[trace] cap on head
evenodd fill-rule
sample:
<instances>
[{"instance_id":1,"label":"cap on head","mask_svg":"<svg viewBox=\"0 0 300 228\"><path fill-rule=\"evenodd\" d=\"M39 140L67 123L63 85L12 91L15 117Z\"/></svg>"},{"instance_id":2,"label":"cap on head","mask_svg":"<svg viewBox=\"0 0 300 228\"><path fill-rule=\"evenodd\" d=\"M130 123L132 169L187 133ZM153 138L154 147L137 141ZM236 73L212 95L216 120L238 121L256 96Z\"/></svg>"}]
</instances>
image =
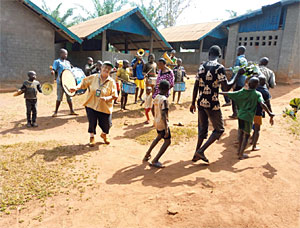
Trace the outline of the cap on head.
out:
<instances>
[{"instance_id":1,"label":"cap on head","mask_svg":"<svg viewBox=\"0 0 300 228\"><path fill-rule=\"evenodd\" d=\"M164 62L162 63L166 64L166 60L163 58L161 58L157 61L160 62Z\"/></svg>"},{"instance_id":2,"label":"cap on head","mask_svg":"<svg viewBox=\"0 0 300 228\"><path fill-rule=\"evenodd\" d=\"M269 62L269 58L265 57L264 57L260 59L259 64L262 65L266 66Z\"/></svg>"},{"instance_id":3,"label":"cap on head","mask_svg":"<svg viewBox=\"0 0 300 228\"><path fill-rule=\"evenodd\" d=\"M29 71L27 74L28 77L30 77L37 74L36 73L35 71Z\"/></svg>"},{"instance_id":4,"label":"cap on head","mask_svg":"<svg viewBox=\"0 0 300 228\"><path fill-rule=\"evenodd\" d=\"M125 64L129 64L129 61L127 60L123 60L123 67Z\"/></svg>"},{"instance_id":5,"label":"cap on head","mask_svg":"<svg viewBox=\"0 0 300 228\"><path fill-rule=\"evenodd\" d=\"M88 62L89 61L93 61L93 58L91 57L87 57Z\"/></svg>"},{"instance_id":6,"label":"cap on head","mask_svg":"<svg viewBox=\"0 0 300 228\"><path fill-rule=\"evenodd\" d=\"M114 67L112 63L109 61L105 61L104 60L103 65L110 66L112 69Z\"/></svg>"},{"instance_id":7,"label":"cap on head","mask_svg":"<svg viewBox=\"0 0 300 228\"><path fill-rule=\"evenodd\" d=\"M173 49L171 52L171 53L175 54L176 52L177 51Z\"/></svg>"},{"instance_id":8,"label":"cap on head","mask_svg":"<svg viewBox=\"0 0 300 228\"><path fill-rule=\"evenodd\" d=\"M222 52L220 47L218 45L214 45L210 47L209 51L209 55L217 57L221 57L221 52Z\"/></svg>"},{"instance_id":9,"label":"cap on head","mask_svg":"<svg viewBox=\"0 0 300 228\"><path fill-rule=\"evenodd\" d=\"M181 62L182 64L182 59L181 58L177 58L177 62Z\"/></svg>"},{"instance_id":10,"label":"cap on head","mask_svg":"<svg viewBox=\"0 0 300 228\"><path fill-rule=\"evenodd\" d=\"M68 53L68 51L66 49L62 48L61 48L59 52L60 54L64 53Z\"/></svg>"},{"instance_id":11,"label":"cap on head","mask_svg":"<svg viewBox=\"0 0 300 228\"><path fill-rule=\"evenodd\" d=\"M159 88L160 90L165 92L169 90L170 86L169 82L165 80L162 80L159 85Z\"/></svg>"},{"instance_id":12,"label":"cap on head","mask_svg":"<svg viewBox=\"0 0 300 228\"><path fill-rule=\"evenodd\" d=\"M99 61L98 59L97 64L102 65L103 65L103 63L100 59Z\"/></svg>"}]
</instances>

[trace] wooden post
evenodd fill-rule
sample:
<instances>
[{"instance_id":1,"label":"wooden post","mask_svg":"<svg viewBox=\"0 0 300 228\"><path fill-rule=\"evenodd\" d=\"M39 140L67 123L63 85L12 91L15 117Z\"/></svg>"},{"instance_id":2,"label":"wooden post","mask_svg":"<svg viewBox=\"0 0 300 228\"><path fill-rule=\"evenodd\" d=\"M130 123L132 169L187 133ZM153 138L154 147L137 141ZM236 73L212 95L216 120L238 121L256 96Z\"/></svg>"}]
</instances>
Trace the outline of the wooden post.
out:
<instances>
[{"instance_id":1,"label":"wooden post","mask_svg":"<svg viewBox=\"0 0 300 228\"><path fill-rule=\"evenodd\" d=\"M102 33L102 50L101 48L102 54L102 61L105 61L104 57L105 55L105 53L103 52L107 51L107 47L106 42L107 44L106 39L106 31L105 29Z\"/></svg>"},{"instance_id":2,"label":"wooden post","mask_svg":"<svg viewBox=\"0 0 300 228\"><path fill-rule=\"evenodd\" d=\"M149 48L150 53L153 53L153 35L151 32L150 41L150 50Z\"/></svg>"},{"instance_id":3,"label":"wooden post","mask_svg":"<svg viewBox=\"0 0 300 228\"><path fill-rule=\"evenodd\" d=\"M201 55L203 48L203 40L204 39L200 40L199 51L199 61L201 64Z\"/></svg>"},{"instance_id":4,"label":"wooden post","mask_svg":"<svg viewBox=\"0 0 300 228\"><path fill-rule=\"evenodd\" d=\"M128 54L128 38L126 36L125 41L125 53Z\"/></svg>"}]
</instances>

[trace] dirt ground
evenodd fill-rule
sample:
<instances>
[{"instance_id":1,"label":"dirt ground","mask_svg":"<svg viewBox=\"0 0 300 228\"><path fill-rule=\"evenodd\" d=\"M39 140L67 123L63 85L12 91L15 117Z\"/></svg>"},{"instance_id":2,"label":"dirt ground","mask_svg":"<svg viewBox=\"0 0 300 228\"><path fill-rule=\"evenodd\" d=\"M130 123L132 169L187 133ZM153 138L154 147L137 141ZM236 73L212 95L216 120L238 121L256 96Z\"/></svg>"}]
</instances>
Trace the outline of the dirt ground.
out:
<instances>
[{"instance_id":1,"label":"dirt ground","mask_svg":"<svg viewBox=\"0 0 300 228\"><path fill-rule=\"evenodd\" d=\"M189 228L193 227L210 228L300 228L300 158L299 154L300 140L289 132L286 120L280 115L283 109L288 106L289 100L300 95L300 85L286 86L280 85L270 91L273 97L271 102L274 113L279 114L275 118L275 125L271 127L268 123L268 117L264 119L259 144L262 150L250 153L250 147L246 150L251 158L241 161L237 159L235 141L237 134L237 121L227 118L231 113L231 107L222 108L226 130L221 139L207 150L206 154L210 161L209 165L191 162L196 144L197 136L171 146L161 160L167 167L161 170L153 169L141 162L148 145L143 145L134 139L141 134L147 134L152 128L148 125L144 125L145 118L138 105L132 105L132 95L128 111L120 112L120 106L116 104L113 115L113 126L111 130L111 145L106 146L98 142L96 149L91 150L84 146L88 143L87 122L85 111L82 105L85 95L74 98L75 108L80 115L76 117L68 115L68 107L65 99L56 118L50 117L54 108L56 96L54 92L49 96L38 95L38 128L26 129L25 104L23 97L13 97L11 93L0 94L1 111L0 116L0 138L1 144L25 143L31 141L42 142L50 140L58 141L63 144L62 148L72 145L73 151L67 155L62 153L57 156L73 156L80 162L81 157L85 157L86 164L82 166L78 165L78 169L88 172L88 167L97 167L96 185L86 189L80 199L76 191L70 195L61 194L48 198L42 206L37 200L29 201L23 211L14 210L8 215L2 214L0 218L0 227L19 228L23 227L42 228L89 228L112 227L168 227ZM192 85L192 79L187 83L188 89L183 95L183 105L171 105L170 125L181 122L185 125L197 125L197 115L189 113L188 108L190 104ZM44 159L48 162L55 162L56 156L48 160L45 152ZM37 215L41 215L41 219L34 219ZM98 133L97 140L102 143Z\"/></svg>"}]
</instances>

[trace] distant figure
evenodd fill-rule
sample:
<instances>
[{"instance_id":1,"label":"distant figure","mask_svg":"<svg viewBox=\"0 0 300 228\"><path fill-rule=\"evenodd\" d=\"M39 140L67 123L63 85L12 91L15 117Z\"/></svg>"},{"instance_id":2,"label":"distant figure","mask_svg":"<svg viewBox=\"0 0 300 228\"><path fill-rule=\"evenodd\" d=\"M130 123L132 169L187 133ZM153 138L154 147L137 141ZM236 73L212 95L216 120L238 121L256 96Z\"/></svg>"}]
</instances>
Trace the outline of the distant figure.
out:
<instances>
[{"instance_id":1,"label":"distant figure","mask_svg":"<svg viewBox=\"0 0 300 228\"><path fill-rule=\"evenodd\" d=\"M91 75L93 70L96 68L96 64L93 63L93 59L92 57L88 57L87 60L87 64L85 66L85 71L84 69L86 76L90 76Z\"/></svg>"},{"instance_id":2,"label":"distant figure","mask_svg":"<svg viewBox=\"0 0 300 228\"><path fill-rule=\"evenodd\" d=\"M146 120L145 124L149 124L150 123L150 119L149 114L151 110L153 101L152 94L151 95L152 91L152 87L147 87L146 89L146 93L144 97L144 101L141 103L141 107L144 104L145 113L146 117L147 120Z\"/></svg>"},{"instance_id":3,"label":"distant figure","mask_svg":"<svg viewBox=\"0 0 300 228\"><path fill-rule=\"evenodd\" d=\"M129 62L128 60L123 60L123 64L122 68L119 68L117 72L117 76L122 82L123 83L129 82L130 81L130 77ZM128 97L128 95L122 88L121 95L121 110L127 110L126 106Z\"/></svg>"},{"instance_id":4,"label":"distant figure","mask_svg":"<svg viewBox=\"0 0 300 228\"><path fill-rule=\"evenodd\" d=\"M148 87L152 87L153 91L154 91L155 82L154 84L152 80L157 78L157 65L155 61L155 56L154 54L150 54L148 57L148 61L144 66L143 73L146 79L146 86Z\"/></svg>"},{"instance_id":5,"label":"distant figure","mask_svg":"<svg viewBox=\"0 0 300 228\"><path fill-rule=\"evenodd\" d=\"M96 67L92 70L91 74L93 74L100 73L102 65L103 65L102 61L98 60L96 64Z\"/></svg>"},{"instance_id":6,"label":"distant figure","mask_svg":"<svg viewBox=\"0 0 300 228\"><path fill-rule=\"evenodd\" d=\"M27 122L26 126L29 127L33 126L34 127L38 127L37 122L36 124L37 114L37 92L43 93L42 92L40 83L36 79L36 74L34 71L30 71L26 74L28 75L28 80L25 81L20 89L18 90L19 94L24 93L24 96L26 104Z\"/></svg>"},{"instance_id":7,"label":"distant figure","mask_svg":"<svg viewBox=\"0 0 300 228\"><path fill-rule=\"evenodd\" d=\"M176 55L175 57L176 51L174 50L172 50L170 54L170 58L173 63L174 64L167 64L169 68L170 67L172 70L177 64L177 60Z\"/></svg>"},{"instance_id":8,"label":"distant figure","mask_svg":"<svg viewBox=\"0 0 300 228\"><path fill-rule=\"evenodd\" d=\"M259 63L259 67L262 73L265 75L266 79L266 84L268 88L274 88L276 85L275 79L275 75L273 71L268 68L267 69L268 62L269 64L269 59L266 57L264 57L260 59Z\"/></svg>"},{"instance_id":9,"label":"distant figure","mask_svg":"<svg viewBox=\"0 0 300 228\"><path fill-rule=\"evenodd\" d=\"M188 80L189 79L186 75L186 73L184 67L182 65L182 60L183 59L179 58L177 60L177 66L174 67L173 71L175 80L174 81L175 85L177 83L184 82L184 81L185 76ZM175 100L175 96L177 92L178 94L177 104L181 104L180 103L181 92L179 90L178 92L174 91L173 92L173 103Z\"/></svg>"},{"instance_id":10,"label":"distant figure","mask_svg":"<svg viewBox=\"0 0 300 228\"><path fill-rule=\"evenodd\" d=\"M168 124L169 120L168 119L168 114L169 108L168 99L166 96L169 92L170 86L169 82L165 80L164 80L159 83L159 93L155 98L153 102L152 110L154 117L154 125L157 131L157 136L152 143L145 156L143 160L145 162L149 160L150 160L152 151L162 138L163 140L164 138L164 142L155 158L154 158L150 164L150 166L152 166L158 168L164 168L164 166L159 161L160 158L165 152L171 143L171 135L170 130Z\"/></svg>"},{"instance_id":11,"label":"distant figure","mask_svg":"<svg viewBox=\"0 0 300 228\"><path fill-rule=\"evenodd\" d=\"M249 139L254 118L256 112L257 104L259 103L263 109L269 114L270 118L270 124L273 125L273 119L274 115L265 104L262 94L255 89L258 87L259 79L256 77L251 77L248 83L249 90L244 88L238 91L232 92L222 92L222 94L229 96L232 100L236 102L239 108L238 113L238 135L239 143L238 152L238 156L240 160L248 158L248 155L244 154L244 151L248 143L248 139Z\"/></svg>"},{"instance_id":12,"label":"distant figure","mask_svg":"<svg viewBox=\"0 0 300 228\"><path fill-rule=\"evenodd\" d=\"M143 59L139 56L137 56L132 60L131 65L133 69L133 76L135 79L136 88L135 99L135 104L137 103L137 99L139 96L139 101L143 101L142 96L145 88L145 84L143 71L144 65L145 64ZM139 90L140 88L140 93L138 97Z\"/></svg>"},{"instance_id":13,"label":"distant figure","mask_svg":"<svg viewBox=\"0 0 300 228\"><path fill-rule=\"evenodd\" d=\"M237 49L237 56L234 67L238 66L240 67L244 66L247 66L248 63L246 57L245 58L246 47L242 46L239 46ZM245 85L245 82L247 77L244 75L242 75L237 81L234 89L232 90L234 91L238 91L242 89ZM232 102L232 108L233 114L230 116L228 117L235 119L237 118L237 114L238 110L237 111L237 106L233 100Z\"/></svg>"}]
</instances>

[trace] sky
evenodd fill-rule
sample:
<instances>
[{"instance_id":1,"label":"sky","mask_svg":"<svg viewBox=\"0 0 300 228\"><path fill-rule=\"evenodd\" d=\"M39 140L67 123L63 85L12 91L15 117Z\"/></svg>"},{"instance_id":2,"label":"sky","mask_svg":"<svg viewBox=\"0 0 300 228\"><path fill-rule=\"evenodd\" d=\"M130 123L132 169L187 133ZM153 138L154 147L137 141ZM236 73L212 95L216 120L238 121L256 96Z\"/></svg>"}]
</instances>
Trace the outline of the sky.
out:
<instances>
[{"instance_id":1,"label":"sky","mask_svg":"<svg viewBox=\"0 0 300 228\"><path fill-rule=\"evenodd\" d=\"M176 25L182 25L199 23L220 20L224 20L229 19L229 13L225 10L231 10L236 11L240 16L248 11L246 10L253 10L261 8L261 6L265 5L272 4L280 0L220 0L192 0L190 7L186 8L182 15L178 19ZM63 2L61 9L64 11L71 7L76 7L76 4L80 4L85 6L89 10L93 11L93 5L91 0L45 0L48 5L53 10L59 3ZM39 6L43 5L42 4L42 0L30 0ZM84 14L81 10L77 9L74 14ZM140 1L136 0L130 0L133 2L140 3ZM143 0L147 4L152 0ZM127 4L123 9L130 8Z\"/></svg>"}]
</instances>

